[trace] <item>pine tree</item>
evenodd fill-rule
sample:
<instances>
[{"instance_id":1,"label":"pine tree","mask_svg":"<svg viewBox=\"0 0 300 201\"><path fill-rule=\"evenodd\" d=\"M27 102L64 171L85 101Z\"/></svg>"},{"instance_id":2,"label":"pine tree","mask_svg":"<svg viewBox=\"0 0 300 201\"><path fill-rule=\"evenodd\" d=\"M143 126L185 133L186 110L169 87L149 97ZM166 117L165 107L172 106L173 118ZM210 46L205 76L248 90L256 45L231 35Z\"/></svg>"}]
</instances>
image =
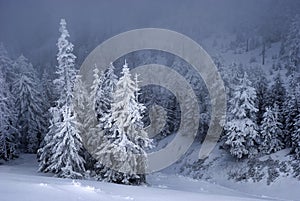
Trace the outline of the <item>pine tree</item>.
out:
<instances>
[{"instance_id":1,"label":"pine tree","mask_svg":"<svg viewBox=\"0 0 300 201\"><path fill-rule=\"evenodd\" d=\"M75 107L77 112L77 116L76 117L80 127L79 128L82 138L83 142L85 142L88 132L87 133L86 128L87 118L92 114L88 111L90 102L90 97L81 79L81 76L77 75L79 76L76 76L76 81L74 87L74 100L73 98L74 106ZM92 113L93 117L95 117L95 112Z\"/></svg>"},{"instance_id":2,"label":"pine tree","mask_svg":"<svg viewBox=\"0 0 300 201\"><path fill-rule=\"evenodd\" d=\"M267 101L271 98L270 97L268 86L268 81L266 77L264 76L263 72L259 71L259 74L256 76L259 76L259 78L256 84L257 100L257 110L258 108L257 117L257 125L260 127L264 118L263 116L266 111L266 109L269 105L270 103Z\"/></svg>"},{"instance_id":3,"label":"pine tree","mask_svg":"<svg viewBox=\"0 0 300 201\"><path fill-rule=\"evenodd\" d=\"M295 127L296 119L296 118L299 113L299 108L298 101L299 101L297 93L298 88L295 76L296 72L294 72L290 75L289 84L289 89L286 100L285 99L284 106L284 110L283 112L285 117L284 134L283 139L284 137L285 146L287 147L291 147L292 145L292 133L294 133L297 128Z\"/></svg>"},{"instance_id":4,"label":"pine tree","mask_svg":"<svg viewBox=\"0 0 300 201\"><path fill-rule=\"evenodd\" d=\"M13 97L9 90L9 88L7 84L3 75L2 71L0 71L0 126L0 159L2 159L7 160L12 159L18 156L17 148L18 142L18 131L16 127L16 114L14 104L13 106L14 101Z\"/></svg>"},{"instance_id":5,"label":"pine tree","mask_svg":"<svg viewBox=\"0 0 300 201\"><path fill-rule=\"evenodd\" d=\"M278 107L278 115L279 121L283 127L282 129L284 130L285 121L285 108L284 104L286 97L286 90L283 84L282 79L280 73L278 73L275 78L274 81L273 85L271 85L270 90L270 98L271 99L267 100L270 106L275 105L275 103ZM284 131L282 136L281 137L281 141L285 141L286 137L287 139L286 132L286 131Z\"/></svg>"},{"instance_id":6,"label":"pine tree","mask_svg":"<svg viewBox=\"0 0 300 201\"><path fill-rule=\"evenodd\" d=\"M103 176L105 180L118 183L133 184L131 183L138 184L146 181L145 180L144 174L147 156L145 150L145 148L149 147L151 142L148 137L146 132L144 131L142 119L145 107L137 101L139 88L138 87L137 78L133 81L126 62L126 60L122 71L122 76L116 84L116 90L113 94L113 102L111 106L111 115L105 127L110 131L105 133L105 140L98 149L96 155L98 161L102 162L105 167L103 170Z\"/></svg>"},{"instance_id":7,"label":"pine tree","mask_svg":"<svg viewBox=\"0 0 300 201\"><path fill-rule=\"evenodd\" d=\"M14 76L14 82L17 77L15 76L23 73L27 73L28 71L28 69L32 69L33 67L32 65L28 60L22 53L14 62L13 65L13 70L15 75Z\"/></svg>"},{"instance_id":8,"label":"pine tree","mask_svg":"<svg viewBox=\"0 0 300 201\"><path fill-rule=\"evenodd\" d=\"M94 147L94 148L98 147L103 140L103 133L101 136L101 132L105 129L104 127L108 120L111 115L111 105L113 101L112 95L116 87L117 77L114 73L114 67L111 62L109 67L105 73L101 72L100 71L100 75L96 65L93 73L94 79L91 87L89 109L88 116L86 117L87 123L86 121L87 126L86 129L88 130L87 143L89 147Z\"/></svg>"},{"instance_id":9,"label":"pine tree","mask_svg":"<svg viewBox=\"0 0 300 201\"><path fill-rule=\"evenodd\" d=\"M48 111L50 107L55 105L54 100L54 94L53 90L54 88L52 79L51 79L48 71L46 70L45 69L42 75L41 81L42 85L42 94L45 100L45 109L46 107Z\"/></svg>"},{"instance_id":10,"label":"pine tree","mask_svg":"<svg viewBox=\"0 0 300 201\"><path fill-rule=\"evenodd\" d=\"M51 107L49 110L50 115L51 113L51 118L49 123L50 125L48 129L48 131L43 140L42 145L42 149L41 147L38 151L39 163L39 171L42 172L47 172L50 170L46 169L50 166L51 162L51 160L50 159L53 153L53 146L54 148L53 138L54 134L58 128L57 126L60 121L61 121L61 117L57 107Z\"/></svg>"},{"instance_id":11,"label":"pine tree","mask_svg":"<svg viewBox=\"0 0 300 201\"><path fill-rule=\"evenodd\" d=\"M91 154L91 151L95 149L94 146L98 146L96 144L98 138L97 133L99 136L99 133L96 126L97 126L97 121L96 112L94 108L94 105L92 105L91 96L88 94L87 89L81 79L81 76L77 75L76 80L74 88L74 103L77 113L77 120L79 123L79 129L84 147L83 148L83 153L84 159L86 162L86 168L88 169L95 170L93 169L94 167L95 161Z\"/></svg>"},{"instance_id":12,"label":"pine tree","mask_svg":"<svg viewBox=\"0 0 300 201\"><path fill-rule=\"evenodd\" d=\"M276 105L275 104L273 108L266 107L266 111L263 116L263 119L261 127L261 139L260 150L264 153L269 154L277 151L282 149L284 144L280 141L280 137L281 137L283 132L281 123L279 122L278 115L278 106Z\"/></svg>"},{"instance_id":13,"label":"pine tree","mask_svg":"<svg viewBox=\"0 0 300 201\"><path fill-rule=\"evenodd\" d=\"M104 111L100 109L102 108L100 106L105 100L106 102L106 97L104 97L103 86L102 87L104 80L104 73L101 71L99 75L99 70L98 70L96 65L94 71L93 69L94 74L93 75L94 79L91 88L90 96L91 98L91 108L95 111L90 114L93 116L92 118L94 118L94 115L98 121L104 116Z\"/></svg>"},{"instance_id":14,"label":"pine tree","mask_svg":"<svg viewBox=\"0 0 300 201\"><path fill-rule=\"evenodd\" d=\"M255 117L257 110L255 106L256 93L255 89L251 86L251 82L250 82L247 77L246 73L243 78L240 79L240 83L235 86L233 96L230 102L230 107L231 119L229 119L225 127L227 135L227 139L225 144L229 145L231 154L239 159L245 156L250 157L257 154L257 149L256 145L258 138L256 121Z\"/></svg>"},{"instance_id":15,"label":"pine tree","mask_svg":"<svg viewBox=\"0 0 300 201\"><path fill-rule=\"evenodd\" d=\"M18 121L19 131L21 135L21 147L25 152L32 153L36 153L37 150L41 141L41 136L46 130L45 126L46 126L43 106L44 102L43 98L41 97L40 86L36 83L39 83L36 73L30 63L26 65L27 60L23 57L22 71L20 71L21 73L17 75L18 77L13 85L13 93L16 98L16 107L18 115Z\"/></svg>"},{"instance_id":16,"label":"pine tree","mask_svg":"<svg viewBox=\"0 0 300 201\"><path fill-rule=\"evenodd\" d=\"M271 87L270 92L271 90L270 105L274 105L274 104L278 105L280 111L278 112L282 112L283 108L283 104L286 97L286 90L283 84L282 79L280 73L278 73L274 80L274 84ZM281 116L280 118L282 118Z\"/></svg>"},{"instance_id":17,"label":"pine tree","mask_svg":"<svg viewBox=\"0 0 300 201\"><path fill-rule=\"evenodd\" d=\"M89 99L87 101L87 107L86 111L89 111L85 114L87 114L85 123L85 129L87 133L86 143L91 149L93 151L101 144L103 139L102 138L103 135L101 135L100 131L103 131L104 127L103 122L100 121L99 117L103 115L103 111L101 111L99 106L101 101L102 101L103 95L103 91L102 87L104 79L104 75L102 71L99 75L99 71L95 65L95 67L93 76L94 78L89 95Z\"/></svg>"},{"instance_id":18,"label":"pine tree","mask_svg":"<svg viewBox=\"0 0 300 201\"><path fill-rule=\"evenodd\" d=\"M103 81L101 84L101 93L99 93L97 97L98 97L99 103L96 110L97 110L99 120L104 124L107 120L108 117L111 112L111 105L113 101L113 94L116 89L117 80L117 76L114 73L114 69L115 69L112 63L110 63L110 65L107 70L104 74Z\"/></svg>"},{"instance_id":19,"label":"pine tree","mask_svg":"<svg viewBox=\"0 0 300 201\"><path fill-rule=\"evenodd\" d=\"M82 149L82 141L79 130L80 126L76 116L74 100L74 86L76 82L76 77L75 62L76 56L72 53L73 49L73 44L68 41L69 34L66 28L66 23L64 19L61 19L60 25L61 25L59 30L61 34L57 44L58 48L57 60L58 62L57 70L58 78L54 80L54 84L56 84L56 88L59 92L59 97L54 108L50 110L52 114L52 117L50 129L45 138L45 146L40 151L40 170L46 172L48 171L53 172L59 177L76 178L82 178L85 170L84 166L85 162L81 155Z\"/></svg>"}]
</instances>

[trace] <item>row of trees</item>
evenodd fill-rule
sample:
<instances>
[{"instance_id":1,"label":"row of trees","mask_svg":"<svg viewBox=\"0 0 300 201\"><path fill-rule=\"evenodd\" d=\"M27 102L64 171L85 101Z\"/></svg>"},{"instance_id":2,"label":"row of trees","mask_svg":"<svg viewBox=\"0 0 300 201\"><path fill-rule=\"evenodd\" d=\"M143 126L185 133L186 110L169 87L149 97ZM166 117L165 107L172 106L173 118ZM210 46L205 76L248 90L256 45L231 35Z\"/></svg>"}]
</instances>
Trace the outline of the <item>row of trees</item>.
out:
<instances>
[{"instance_id":1,"label":"row of trees","mask_svg":"<svg viewBox=\"0 0 300 201\"><path fill-rule=\"evenodd\" d=\"M297 14L292 21L288 32L282 44L281 50L279 54L279 60L276 69L277 73L271 81L270 85L262 71L255 72L251 69L252 78L251 79L240 69L236 65L232 65L231 68L223 70L223 76L229 88L228 92L229 100L228 120L225 129L225 144L232 155L238 158L248 157L252 157L258 154L269 154L285 148L291 148L291 152L296 158L300 158L300 109L299 105L300 97L300 78L299 74L300 62L300 18ZM286 72L285 76L280 75L284 72ZM281 77L287 77L286 81Z\"/></svg>"},{"instance_id":2,"label":"row of trees","mask_svg":"<svg viewBox=\"0 0 300 201\"><path fill-rule=\"evenodd\" d=\"M63 18L60 23L60 36L57 43L58 50L57 57L58 64L56 72L57 78L51 83L48 74L44 73L41 80L33 67L24 56L20 56L16 61L10 59L3 45L0 46L0 81L1 85L0 92L0 159L9 160L17 157L19 152L38 153L40 165L39 171L54 173L57 177L80 178L85 176L86 170L94 170L98 179L119 183L138 184L145 182L146 156L145 149L151 146L151 141L148 137L142 120L145 106L138 102L139 91L137 75L132 79L126 60L119 80L114 73L114 67L112 63L105 72L99 72L96 66L94 72L94 81L89 91L83 84L76 68L76 57L73 53L73 44L68 41L69 35L66 26L66 22Z\"/></svg>"},{"instance_id":3,"label":"row of trees","mask_svg":"<svg viewBox=\"0 0 300 201\"><path fill-rule=\"evenodd\" d=\"M48 101L47 96L44 92L47 91L44 85L40 85L41 80L30 62L22 55L14 61L10 59L4 46L1 43L0 48L0 68L1 66L0 77L1 86L0 93L1 116L0 121L1 121L0 150L0 158L7 160L11 159L17 156L19 151L30 153L36 153L37 150L47 129L47 116L48 104L44 104ZM43 79L47 79L44 75Z\"/></svg>"},{"instance_id":4,"label":"row of trees","mask_svg":"<svg viewBox=\"0 0 300 201\"><path fill-rule=\"evenodd\" d=\"M51 82L46 71L41 77L23 55L14 61L10 59L3 45L0 46L0 81L1 85L0 92L0 158L8 160L17 156L19 151L30 153L38 153L40 164L39 170L43 172L54 172L58 177L79 178L84 177L87 169L95 171L99 179L118 183L137 184L145 181L144 173L146 162L146 154L145 150L151 146L151 142L147 136L142 119L146 108L138 100L139 96L138 77L132 78L126 60L118 80L112 63L105 72L99 72L96 65L94 71L94 80L92 85L88 90L83 84L76 68L76 57L73 53L73 45L67 40L70 36L67 30L65 20L61 20L59 31L61 35L57 43L58 50L57 59L58 65L56 71L57 78ZM225 144L231 154L237 158L253 157L262 154L269 154L285 148L291 148L292 152L296 158L300 158L300 111L298 103L300 99L299 72L300 63L299 48L300 31L299 20L294 20L283 43L280 54L280 65L285 67L277 69L278 73L274 77L270 85L261 71L249 73L235 65L223 67L221 61L219 66L228 89L229 102L227 121L224 134ZM286 69L288 80L283 80L282 72ZM177 122L169 114L169 121ZM176 108L172 106L172 112L176 113Z\"/></svg>"},{"instance_id":5,"label":"row of trees","mask_svg":"<svg viewBox=\"0 0 300 201\"><path fill-rule=\"evenodd\" d=\"M245 74L236 80L239 80L232 90L232 95L229 102L228 119L225 129L226 136L225 145L229 146L230 153L237 158L252 157L259 153L264 154L268 154L273 153L284 148L292 148L292 151L298 159L299 155L299 140L300 132L299 128L300 116L299 104L298 103L300 99L299 93L300 85L298 84L288 92L286 91L279 75L275 78L274 83L269 89L267 85L260 85L255 88L245 72ZM294 79L291 78L292 83ZM292 74L295 75L296 71Z\"/></svg>"},{"instance_id":6,"label":"row of trees","mask_svg":"<svg viewBox=\"0 0 300 201\"><path fill-rule=\"evenodd\" d=\"M97 67L94 70L94 79L91 90L87 91L74 67L76 56L72 53L73 49L73 45L68 40L69 34L66 28L66 22L62 18L60 30L61 35L57 44L59 50L57 56L58 66L56 71L58 78L54 80L55 86L59 92L58 100L55 102L55 106L50 108L51 118L49 131L45 137L43 147L39 149L40 171L47 172L54 172L58 177L78 178L82 178L87 167L86 162L89 158L85 158L86 152L83 145L89 150L96 161L93 168L97 170L98 178L104 180L118 183L135 184L145 182L144 174L146 166L146 155L145 148L149 147L151 142L144 129L142 119L145 108L142 104L138 102L139 89L137 75L133 81L126 60L123 67L120 79L114 74L114 66L111 64L107 71L99 73Z\"/></svg>"}]
</instances>

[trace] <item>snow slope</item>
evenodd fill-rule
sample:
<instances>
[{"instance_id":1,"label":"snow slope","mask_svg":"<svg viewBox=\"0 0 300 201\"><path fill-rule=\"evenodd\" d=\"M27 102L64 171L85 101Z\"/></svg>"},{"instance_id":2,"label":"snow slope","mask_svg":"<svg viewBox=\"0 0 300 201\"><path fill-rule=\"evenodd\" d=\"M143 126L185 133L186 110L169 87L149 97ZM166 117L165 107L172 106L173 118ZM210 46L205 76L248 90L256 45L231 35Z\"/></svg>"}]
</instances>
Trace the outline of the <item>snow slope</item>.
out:
<instances>
[{"instance_id":1,"label":"snow slope","mask_svg":"<svg viewBox=\"0 0 300 201\"><path fill-rule=\"evenodd\" d=\"M48 174L36 173L37 163L34 155L22 155L20 158L14 161L0 165L0 201L61 201L72 200L70 201L80 200L91 201L96 200L100 201L123 200L164 201L172 200L173 201L180 200L198 201L203 200L207 201L212 200L243 201L266 200L272 200L265 197L259 198L245 194L210 183L191 179L180 176L171 175L171 176L159 173L148 176L148 180L151 186L130 186L120 185L89 180L75 180L55 178Z\"/></svg>"}]
</instances>

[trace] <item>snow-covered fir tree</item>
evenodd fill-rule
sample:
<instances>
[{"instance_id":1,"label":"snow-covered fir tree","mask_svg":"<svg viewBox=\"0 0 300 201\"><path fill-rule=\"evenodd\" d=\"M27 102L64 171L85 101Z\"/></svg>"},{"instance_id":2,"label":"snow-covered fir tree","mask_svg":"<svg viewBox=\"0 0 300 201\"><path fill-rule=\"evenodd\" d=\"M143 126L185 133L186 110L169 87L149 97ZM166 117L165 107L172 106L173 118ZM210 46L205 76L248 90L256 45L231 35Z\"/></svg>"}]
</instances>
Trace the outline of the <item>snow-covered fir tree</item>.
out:
<instances>
[{"instance_id":1,"label":"snow-covered fir tree","mask_svg":"<svg viewBox=\"0 0 300 201\"><path fill-rule=\"evenodd\" d=\"M87 119L91 113L88 111L90 102L90 97L81 79L81 76L79 75L76 76L76 81L74 87L74 96L73 103L74 101L74 106L77 112L77 116L76 117L79 123L79 127L81 135L83 139L84 142L85 140L85 136L89 134L88 133L86 130ZM92 114L93 116L94 117L95 115L96 114Z\"/></svg>"},{"instance_id":2,"label":"snow-covered fir tree","mask_svg":"<svg viewBox=\"0 0 300 201\"><path fill-rule=\"evenodd\" d=\"M295 125L297 116L300 112L299 111L299 102L298 104L299 98L298 94L299 86L296 80L296 72L292 72L290 76L289 77L289 89L287 93L287 97L284 102L283 113L285 117L284 120L285 120L284 129L285 132L283 138L284 138L284 142L286 147L291 147L292 145L292 134L296 129Z\"/></svg>"},{"instance_id":3,"label":"snow-covered fir tree","mask_svg":"<svg viewBox=\"0 0 300 201\"><path fill-rule=\"evenodd\" d=\"M286 97L286 90L283 84L281 75L278 73L275 78L274 81L274 82L270 89L271 94L269 102L270 102L270 105L274 105L274 104L278 105L280 111L278 112L282 112L283 108L283 104ZM284 117L279 117L282 118Z\"/></svg>"},{"instance_id":4,"label":"snow-covered fir tree","mask_svg":"<svg viewBox=\"0 0 300 201\"><path fill-rule=\"evenodd\" d=\"M268 107L266 108L266 112L264 113L263 118L262 124L260 128L260 140L261 138L260 150L264 153L269 154L277 151L282 149L284 146L283 142L281 142L280 137L281 137L283 132L281 123L279 122L278 115L279 110L277 105L275 104L273 108Z\"/></svg>"},{"instance_id":5,"label":"snow-covered fir tree","mask_svg":"<svg viewBox=\"0 0 300 201\"><path fill-rule=\"evenodd\" d=\"M11 159L15 158L18 154L17 150L18 140L18 131L16 127L17 116L16 115L14 104L13 105L14 101L12 94L10 92L8 85L5 80L5 78L2 71L0 71L0 126L0 159L8 160Z\"/></svg>"},{"instance_id":6,"label":"snow-covered fir tree","mask_svg":"<svg viewBox=\"0 0 300 201\"><path fill-rule=\"evenodd\" d=\"M263 116L266 111L266 109L269 105L269 103L268 101L270 97L268 86L268 80L261 70L260 72L259 70L257 76L259 76L256 83L255 82L255 86L257 94L257 98L256 103L258 111L257 114L257 123L260 127L264 118Z\"/></svg>"},{"instance_id":7,"label":"snow-covered fir tree","mask_svg":"<svg viewBox=\"0 0 300 201\"><path fill-rule=\"evenodd\" d=\"M16 76L22 73L26 73L28 70L29 69L33 68L31 63L28 60L22 53L14 62L13 65L13 69L12 69L14 73L13 81L16 81L14 80L18 78Z\"/></svg>"},{"instance_id":8,"label":"snow-covered fir tree","mask_svg":"<svg viewBox=\"0 0 300 201\"><path fill-rule=\"evenodd\" d=\"M91 108L95 111L91 113L92 117L90 118L95 118L98 120L101 118L99 117L103 117L104 113L100 106L106 99L105 99L103 90L104 74L101 70L100 74L96 65L95 68L93 71L93 75L94 79L91 88L90 94L91 104Z\"/></svg>"},{"instance_id":9,"label":"snow-covered fir tree","mask_svg":"<svg viewBox=\"0 0 300 201\"><path fill-rule=\"evenodd\" d=\"M86 140L88 146L96 148L102 143L103 139L103 133L104 127L108 120L111 115L111 105L113 101L112 95L116 87L117 77L114 73L114 67L111 63L108 69L104 73L99 71L96 65L93 71L93 75L94 79L92 84L89 98L88 109L88 115L86 118L85 126L88 134ZM96 166L101 166L100 164ZM95 168L98 169L100 168Z\"/></svg>"},{"instance_id":10,"label":"snow-covered fir tree","mask_svg":"<svg viewBox=\"0 0 300 201\"><path fill-rule=\"evenodd\" d=\"M97 98L99 101L96 109L98 117L98 118L103 125L107 120L107 119L111 113L111 105L113 101L113 94L116 89L117 80L117 76L115 75L114 70L115 69L112 63L110 63L110 65L106 71L105 71L102 84L101 85L101 92L99 93L98 94Z\"/></svg>"},{"instance_id":11,"label":"snow-covered fir tree","mask_svg":"<svg viewBox=\"0 0 300 201\"><path fill-rule=\"evenodd\" d=\"M87 104L87 114L85 123L85 127L87 134L85 143L86 142L89 148L90 146L92 151L93 151L102 143L103 137L103 133L100 133L100 131L103 131L104 127L103 120L101 123L99 117L99 116L105 114L100 110L99 106L101 101L102 101L103 95L103 91L102 87L104 79L104 74L101 70L100 74L99 71L95 65L95 69L93 71L93 75L94 79L92 84L90 88L89 98Z\"/></svg>"},{"instance_id":12,"label":"snow-covered fir tree","mask_svg":"<svg viewBox=\"0 0 300 201\"><path fill-rule=\"evenodd\" d=\"M122 71L122 75L116 85L116 90L113 94L113 102L111 106L111 113L107 123L105 126L108 132L105 132L105 139L96 152L97 160L101 162L105 167L103 170L103 176L105 180L112 182L128 184L137 184L145 182L145 177L144 173L146 166L147 155L144 149L150 146L151 142L146 133L143 127L144 127L142 120L143 114L145 108L142 104L138 102L139 89L137 79L132 80L126 60Z\"/></svg>"},{"instance_id":13,"label":"snow-covered fir tree","mask_svg":"<svg viewBox=\"0 0 300 201\"><path fill-rule=\"evenodd\" d=\"M45 146L40 151L40 170L46 172L48 171L53 172L59 177L76 178L82 178L85 170L84 166L85 162L81 154L83 146L79 128L80 128L79 122L77 121L74 100L74 87L76 79L75 61L76 57L73 53L73 44L68 41L69 35L66 26L66 20L61 19L59 32L60 31L61 35L57 43L58 48L57 61L58 61L57 72L58 78L53 81L56 86L56 90L59 91L59 98L56 102L56 106L50 110L52 117L50 129L45 138Z\"/></svg>"},{"instance_id":14,"label":"snow-covered fir tree","mask_svg":"<svg viewBox=\"0 0 300 201\"><path fill-rule=\"evenodd\" d=\"M284 107L286 96L286 90L283 83L282 78L280 73L278 72L279 73L275 76L274 81L270 88L270 95L268 100L267 101L269 105L269 106L273 106L275 103L278 107L278 119L280 123L284 126L285 124L285 105ZM286 132L285 130L282 137L281 135L281 141L285 141L286 137L287 139Z\"/></svg>"},{"instance_id":15,"label":"snow-covered fir tree","mask_svg":"<svg viewBox=\"0 0 300 201\"><path fill-rule=\"evenodd\" d=\"M258 138L257 126L255 117L256 115L257 109L255 106L256 93L255 88L252 87L252 83L248 79L246 72L243 78L240 78L239 84L235 86L233 96L230 102L230 107L229 112L231 113L231 117L226 124L225 128L226 132L226 140L225 144L229 146L230 152L232 155L240 159L245 156L251 157L257 154L257 145L256 145Z\"/></svg>"},{"instance_id":16,"label":"snow-covered fir tree","mask_svg":"<svg viewBox=\"0 0 300 201\"><path fill-rule=\"evenodd\" d=\"M45 100L46 100L44 105L46 106L44 107L49 109L52 106L54 106L54 91L53 93L54 87L53 82L50 76L50 74L48 70L44 70L41 78L42 90L42 94Z\"/></svg>"},{"instance_id":17,"label":"snow-covered fir tree","mask_svg":"<svg viewBox=\"0 0 300 201\"><path fill-rule=\"evenodd\" d=\"M46 120L44 114L45 111L43 107L44 102L41 91L40 92L41 88L38 84L39 80L34 69L31 64L27 62L26 58L22 56L22 66L18 68L20 68L20 74L17 74L17 78L13 85L13 93L16 99L16 103L15 105L17 112L18 116L18 124L19 130L21 137L20 141L22 150L29 153L36 153L37 150L41 141L42 134L46 131L46 126L45 122Z\"/></svg>"},{"instance_id":18,"label":"snow-covered fir tree","mask_svg":"<svg viewBox=\"0 0 300 201\"><path fill-rule=\"evenodd\" d=\"M91 96L89 94L86 87L82 81L80 75L77 75L75 84L74 89L74 104L77 112L77 116L76 116L78 123L79 121L78 128L82 139L83 147L83 157L86 163L85 162L85 167L89 170L93 170L95 162L94 158L92 157L90 152L93 150L94 145L97 146L96 144L98 137L99 134L97 126L97 121L95 109L93 109L94 105L92 106ZM91 147L90 149L86 149L87 147ZM89 145L88 142L92 142Z\"/></svg>"}]
</instances>

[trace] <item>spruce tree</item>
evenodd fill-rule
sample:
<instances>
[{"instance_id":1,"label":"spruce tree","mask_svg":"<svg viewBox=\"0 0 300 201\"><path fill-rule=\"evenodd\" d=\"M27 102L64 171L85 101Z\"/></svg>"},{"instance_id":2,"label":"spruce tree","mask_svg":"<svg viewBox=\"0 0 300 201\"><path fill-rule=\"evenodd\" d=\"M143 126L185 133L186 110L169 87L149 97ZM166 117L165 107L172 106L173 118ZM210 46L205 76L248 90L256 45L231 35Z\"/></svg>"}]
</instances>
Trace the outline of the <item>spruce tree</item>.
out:
<instances>
[{"instance_id":1,"label":"spruce tree","mask_svg":"<svg viewBox=\"0 0 300 201\"><path fill-rule=\"evenodd\" d=\"M128 184L137 184L145 182L145 177L143 173L145 171L146 165L147 155L145 151L145 148L149 147L151 142L144 129L142 119L145 107L140 103L138 101L139 90L137 80L132 80L126 60L122 71L122 75L116 85L116 90L113 94L113 102L111 106L111 114L105 126L107 130L105 133L105 139L96 152L97 160L101 162L105 167L103 170L103 176L105 180L112 182Z\"/></svg>"},{"instance_id":2,"label":"spruce tree","mask_svg":"<svg viewBox=\"0 0 300 201\"><path fill-rule=\"evenodd\" d=\"M117 80L117 76L114 73L114 69L115 69L112 63L110 63L110 65L104 74L103 81L101 84L101 93L98 94L98 100L100 100L97 109L98 117L103 126L105 122L106 122L109 117L111 113L111 107L113 100L113 94L116 89Z\"/></svg>"},{"instance_id":3,"label":"spruce tree","mask_svg":"<svg viewBox=\"0 0 300 201\"><path fill-rule=\"evenodd\" d=\"M262 124L260 130L261 139L260 150L264 153L269 154L277 151L282 149L284 146L283 142L281 142L280 137L281 137L283 132L281 123L279 122L278 113L278 106L275 104L273 108L269 108L269 107L266 108L266 112L264 113L263 118Z\"/></svg>"},{"instance_id":4,"label":"spruce tree","mask_svg":"<svg viewBox=\"0 0 300 201\"><path fill-rule=\"evenodd\" d=\"M299 102L298 104L299 98L298 93L299 87L296 81L296 74L294 71L289 77L289 88L288 92L287 97L284 103L284 108L283 113L285 117L285 122L284 129L285 133L284 134L284 138L285 146L287 147L291 147L292 145L292 133L294 133L297 128L295 127L296 119L296 118L299 113Z\"/></svg>"},{"instance_id":5,"label":"spruce tree","mask_svg":"<svg viewBox=\"0 0 300 201\"><path fill-rule=\"evenodd\" d=\"M257 98L256 103L258 111L257 114L257 125L260 127L264 118L263 116L266 111L266 108L270 105L269 101L270 97L268 86L268 81L267 79L261 71L259 71L259 77L256 83L256 86L255 86L257 94Z\"/></svg>"},{"instance_id":6,"label":"spruce tree","mask_svg":"<svg viewBox=\"0 0 300 201\"><path fill-rule=\"evenodd\" d=\"M18 131L16 127L17 116L16 115L14 104L14 100L12 95L9 90L8 84L6 82L2 71L0 71L0 126L0 159L9 160L14 158L18 156L17 146L18 144Z\"/></svg>"},{"instance_id":7,"label":"spruce tree","mask_svg":"<svg viewBox=\"0 0 300 201\"><path fill-rule=\"evenodd\" d=\"M248 79L246 72L243 78L239 78L239 84L235 86L233 96L230 102L230 110L231 117L226 124L225 128L226 132L226 140L225 144L229 146L230 152L231 154L239 159L246 156L251 157L257 154L257 144L258 139L257 126L255 117L258 110L255 106L256 92L251 83Z\"/></svg>"},{"instance_id":8,"label":"spruce tree","mask_svg":"<svg viewBox=\"0 0 300 201\"><path fill-rule=\"evenodd\" d=\"M46 130L44 111L43 105L45 101L41 95L41 88L38 84L39 80L34 69L33 69L32 65L25 60L25 57L22 57L22 67L20 72L17 76L17 78L13 85L13 93L16 99L16 104L15 104L18 116L18 123L19 131L21 135L21 147L25 152L30 153L36 153L37 150L41 141L41 136Z\"/></svg>"},{"instance_id":9,"label":"spruce tree","mask_svg":"<svg viewBox=\"0 0 300 201\"><path fill-rule=\"evenodd\" d=\"M60 23L61 26L59 30L61 34L57 44L58 48L57 61L58 61L57 72L58 78L53 81L56 86L56 90L59 91L59 98L56 102L56 106L50 110L52 114L52 117L50 129L45 138L45 146L41 149L40 166L40 170L45 172L49 171L55 173L58 177L77 178L82 178L85 170L84 166L85 162L82 156L82 141L79 128L80 128L79 122L77 121L74 100L74 87L76 79L75 61L76 57L73 53L73 44L68 41L69 34L66 28L66 23L63 18Z\"/></svg>"}]
</instances>

